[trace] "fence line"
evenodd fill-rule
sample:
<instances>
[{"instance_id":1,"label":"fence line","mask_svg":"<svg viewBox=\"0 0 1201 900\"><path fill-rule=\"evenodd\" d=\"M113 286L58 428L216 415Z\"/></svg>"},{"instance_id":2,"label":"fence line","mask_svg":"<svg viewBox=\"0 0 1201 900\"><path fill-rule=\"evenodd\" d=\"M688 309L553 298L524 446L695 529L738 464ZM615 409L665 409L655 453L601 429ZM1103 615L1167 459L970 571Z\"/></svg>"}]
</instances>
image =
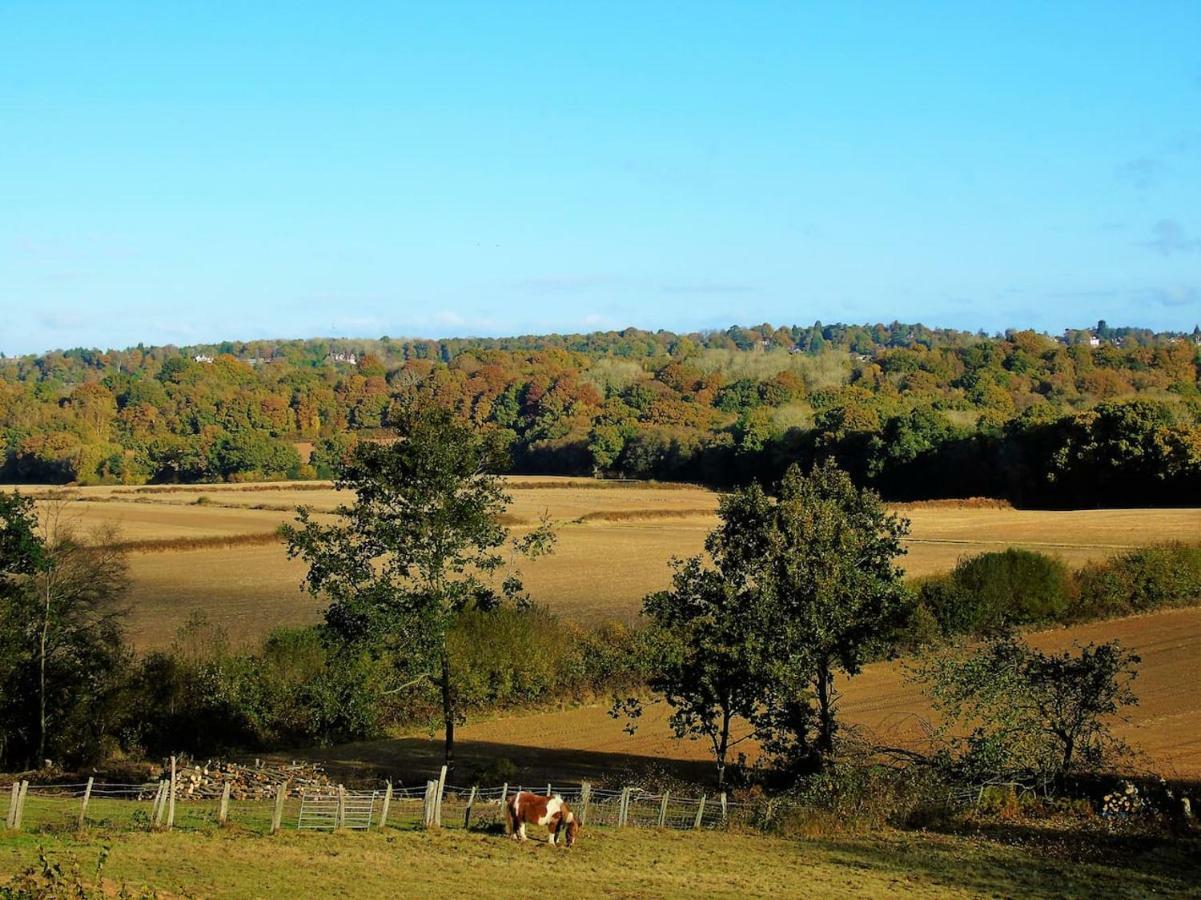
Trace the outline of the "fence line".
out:
<instances>
[{"instance_id":1,"label":"fence line","mask_svg":"<svg viewBox=\"0 0 1201 900\"><path fill-rule=\"evenodd\" d=\"M177 778L143 783L95 782L35 785L23 779L0 787L0 802L6 802L5 824L8 830L100 827L130 830L208 829L232 825L261 832L356 830L387 828L432 828L493 829L505 827L505 805L510 796L524 789L542 793L548 787L570 805L586 826L657 828L679 830L718 829L755 822L757 804L730 802L725 795L691 797L627 787L618 789L596 788L585 782L574 785L511 785L491 786L447 784L444 769L424 786L387 784L385 790L351 790L341 786L302 789L296 794L281 783L271 798L243 799L232 798L229 781L218 791L182 795Z\"/></svg>"}]
</instances>

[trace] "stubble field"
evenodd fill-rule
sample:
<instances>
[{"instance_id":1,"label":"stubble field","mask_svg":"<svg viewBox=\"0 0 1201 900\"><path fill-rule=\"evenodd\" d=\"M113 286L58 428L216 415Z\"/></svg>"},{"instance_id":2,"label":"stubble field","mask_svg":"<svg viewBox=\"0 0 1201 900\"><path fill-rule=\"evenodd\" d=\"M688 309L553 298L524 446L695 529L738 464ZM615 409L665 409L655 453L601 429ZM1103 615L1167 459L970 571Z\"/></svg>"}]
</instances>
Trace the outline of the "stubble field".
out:
<instances>
[{"instance_id":1,"label":"stubble field","mask_svg":"<svg viewBox=\"0 0 1201 900\"><path fill-rule=\"evenodd\" d=\"M288 558L273 533L301 503L328 514L342 498L328 484L274 484L136 488L102 487L68 490L22 488L43 498L41 506L82 531L112 526L130 547L131 603L129 630L131 641L143 648L165 645L193 611L202 610L211 622L222 624L236 640L254 641L275 626L312 623L320 617L320 603L299 590L304 566ZM554 555L521 565L533 599L563 616L585 623L637 617L643 596L668 584L670 558L700 553L706 532L716 524L717 494L696 486L616 483L564 478L516 476L507 480L513 500L506 519L516 533L533 526L545 515L555 524L559 540ZM913 523L902 565L910 576L947 570L962 556L1016 545L1055 554L1073 566L1134 546L1166 540L1195 540L1201 533L1201 509L1140 509L1048 511L1016 510L999 504L920 503L897 509Z\"/></svg>"}]
</instances>

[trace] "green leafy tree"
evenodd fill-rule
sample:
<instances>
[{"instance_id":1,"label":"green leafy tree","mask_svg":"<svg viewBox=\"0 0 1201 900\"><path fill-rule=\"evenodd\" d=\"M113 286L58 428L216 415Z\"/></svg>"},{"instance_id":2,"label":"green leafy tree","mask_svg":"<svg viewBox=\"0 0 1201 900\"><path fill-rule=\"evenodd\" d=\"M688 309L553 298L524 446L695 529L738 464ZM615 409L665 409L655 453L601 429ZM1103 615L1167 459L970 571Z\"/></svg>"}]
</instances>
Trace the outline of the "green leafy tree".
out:
<instances>
[{"instance_id":1,"label":"green leafy tree","mask_svg":"<svg viewBox=\"0 0 1201 900\"><path fill-rule=\"evenodd\" d=\"M488 434L455 419L441 407L412 406L400 412L396 441L389 443L361 442L340 467L336 485L355 494L355 502L337 508L338 521L330 525L315 519L307 508L299 508L297 525L286 528L289 556L302 558L308 565L305 587L329 601L325 618L329 631L352 649L366 648L395 662L398 691L426 682L436 683L440 692L447 764L453 764L454 731L460 712L446 636L463 611L495 609L505 599L522 599L522 583L514 570L495 587L507 560L501 549L509 543L515 553L532 555L549 550L552 539L545 525L514 541L500 519L510 500L494 473L500 453Z\"/></svg>"},{"instance_id":2,"label":"green leafy tree","mask_svg":"<svg viewBox=\"0 0 1201 900\"><path fill-rule=\"evenodd\" d=\"M29 501L13 496L0 501L0 564L3 586L0 592L0 642L4 659L0 666L0 719L8 723L0 757L42 764L49 751L76 762L94 758L104 737L129 657L122 643L120 599L127 587L125 557L111 534L100 533L83 542L64 522L64 504L49 504L39 525Z\"/></svg>"},{"instance_id":3,"label":"green leafy tree","mask_svg":"<svg viewBox=\"0 0 1201 900\"><path fill-rule=\"evenodd\" d=\"M731 726L738 720L749 723L757 704L759 683L755 647L758 633L748 607L752 599L719 570L704 568L699 557L675 562L671 589L649 595L644 602L644 612L657 628L659 654L648 683L673 709L668 722L677 736L708 740L716 767L718 787L723 787L731 748L754 735L748 726L739 737L732 734Z\"/></svg>"},{"instance_id":4,"label":"green leafy tree","mask_svg":"<svg viewBox=\"0 0 1201 900\"><path fill-rule=\"evenodd\" d=\"M874 492L857 488L846 473L827 460L806 476L794 464L781 482L776 502L767 507L753 494L727 502L743 506L749 539L734 532L721 543L728 549L732 538L747 545L737 550L743 569L756 585L765 669L775 684L767 709L768 721L804 723L804 712L798 708L782 716L782 708L799 703L802 689L811 689L816 703L817 732L815 748L820 755L832 751L838 695L833 685L836 671L855 676L868 656L896 627L905 614L908 600L895 559L902 554L901 540L908 531L908 522L888 512ZM798 751L804 749L804 734L796 734Z\"/></svg>"},{"instance_id":5,"label":"green leafy tree","mask_svg":"<svg viewBox=\"0 0 1201 900\"><path fill-rule=\"evenodd\" d=\"M626 441L626 430L619 425L607 424L602 424L594 426L589 435L588 451L591 455L595 474L599 474L612 468L620 457Z\"/></svg>"}]
</instances>

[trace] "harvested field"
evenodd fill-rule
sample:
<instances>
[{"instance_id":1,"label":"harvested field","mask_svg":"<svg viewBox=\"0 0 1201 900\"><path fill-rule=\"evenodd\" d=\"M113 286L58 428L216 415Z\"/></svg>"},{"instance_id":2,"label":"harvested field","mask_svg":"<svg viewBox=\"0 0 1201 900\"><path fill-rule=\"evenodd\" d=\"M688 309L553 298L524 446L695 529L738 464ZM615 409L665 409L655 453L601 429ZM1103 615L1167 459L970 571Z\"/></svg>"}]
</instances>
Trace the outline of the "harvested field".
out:
<instances>
[{"instance_id":1,"label":"harvested field","mask_svg":"<svg viewBox=\"0 0 1201 900\"><path fill-rule=\"evenodd\" d=\"M701 741L675 740L666 724L668 710L662 703L647 707L633 736L623 732L624 721L609 717L607 702L574 708L471 722L457 730L457 755L465 764L483 766L500 756L513 760L529 782L594 777L669 763L688 776L705 778L709 776L708 747ZM1141 702L1114 731L1142 755L1140 762L1160 774L1201 779L1201 693L1195 689L1201 677L1201 608L1169 611L1036 633L1030 642L1044 649L1064 649L1076 641L1084 643L1116 638L1142 656L1141 672L1134 686ZM899 662L869 665L861 675L843 685L842 721L869 730L880 742L904 747L919 744L923 732L919 722L932 714L915 687L906 683ZM412 734L394 740L357 743L308 754L338 772L367 775L375 772L424 773L436 767L441 752L440 735ZM739 747L754 759L753 745Z\"/></svg>"},{"instance_id":2,"label":"harvested field","mask_svg":"<svg viewBox=\"0 0 1201 900\"><path fill-rule=\"evenodd\" d=\"M21 489L38 496L70 495L85 501L70 504L67 514L84 530L112 523L120 529L122 540L141 547L129 560L133 582L130 635L141 647L165 644L192 610L201 609L240 639L254 640L275 624L303 624L317 619L320 605L297 591L303 571L269 535L302 504L326 513L344 499L327 483L283 483L59 489L29 486ZM644 594L667 585L670 557L700 553L706 531L715 525L716 493L693 485L641 484L571 478L516 476L506 480L514 499L505 520L518 531L547 515L556 525L559 538L557 553L524 566L527 584L535 599L560 614L586 623L637 617ZM1158 541L1195 539L1201 532L1201 509L1141 509L1046 511L1018 510L996 501L976 499L909 504L897 509L913 521L903 565L911 576L948 570L960 557L1015 545L1054 554L1073 566L1126 548Z\"/></svg>"}]
</instances>

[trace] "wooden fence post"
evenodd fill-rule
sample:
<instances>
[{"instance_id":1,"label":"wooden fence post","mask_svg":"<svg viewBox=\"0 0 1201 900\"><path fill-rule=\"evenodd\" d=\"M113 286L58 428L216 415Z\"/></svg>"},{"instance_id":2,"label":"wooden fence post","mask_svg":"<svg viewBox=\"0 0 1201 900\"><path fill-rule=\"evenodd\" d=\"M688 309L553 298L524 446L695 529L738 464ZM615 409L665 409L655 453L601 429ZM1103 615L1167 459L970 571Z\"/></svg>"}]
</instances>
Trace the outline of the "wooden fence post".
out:
<instances>
[{"instance_id":1,"label":"wooden fence post","mask_svg":"<svg viewBox=\"0 0 1201 900\"><path fill-rule=\"evenodd\" d=\"M12 787L9 807L6 820L6 828L11 831L14 827L20 791L20 781L14 781Z\"/></svg>"},{"instance_id":2,"label":"wooden fence post","mask_svg":"<svg viewBox=\"0 0 1201 900\"><path fill-rule=\"evenodd\" d=\"M662 797L660 807L658 821L658 828L664 828L666 824L667 811L670 793L666 790Z\"/></svg>"},{"instance_id":3,"label":"wooden fence post","mask_svg":"<svg viewBox=\"0 0 1201 900\"><path fill-rule=\"evenodd\" d=\"M702 827L704 813L706 802L706 795L703 793L698 803L698 807L693 826L694 830L699 829Z\"/></svg>"},{"instance_id":4,"label":"wooden fence post","mask_svg":"<svg viewBox=\"0 0 1201 900\"><path fill-rule=\"evenodd\" d=\"M222 794L220 800L218 814L218 826L225 826L228 819L228 813L231 790L231 782L227 780L223 783Z\"/></svg>"},{"instance_id":5,"label":"wooden fence post","mask_svg":"<svg viewBox=\"0 0 1201 900\"><path fill-rule=\"evenodd\" d=\"M442 827L442 810L444 793L448 769L447 765L443 765L440 770L437 786L437 793L435 805L435 823L438 828Z\"/></svg>"},{"instance_id":6,"label":"wooden fence post","mask_svg":"<svg viewBox=\"0 0 1201 900\"><path fill-rule=\"evenodd\" d=\"M378 827L382 829L386 826L393 794L393 785L390 779L387 782L381 810L380 818Z\"/></svg>"},{"instance_id":7,"label":"wooden fence post","mask_svg":"<svg viewBox=\"0 0 1201 900\"><path fill-rule=\"evenodd\" d=\"M473 785L470 792L467 802L464 817L464 830L469 829L472 810L478 791L478 785Z\"/></svg>"},{"instance_id":8,"label":"wooden fence post","mask_svg":"<svg viewBox=\"0 0 1201 900\"><path fill-rule=\"evenodd\" d=\"M343 828L345 824L346 802L346 791L344 785L338 785L337 804L336 812L335 829Z\"/></svg>"},{"instance_id":9,"label":"wooden fence post","mask_svg":"<svg viewBox=\"0 0 1201 900\"><path fill-rule=\"evenodd\" d=\"M511 833L509 819L507 810L508 784L506 781L502 787L500 798L500 812L502 820L504 832L507 835Z\"/></svg>"},{"instance_id":10,"label":"wooden fence post","mask_svg":"<svg viewBox=\"0 0 1201 900\"><path fill-rule=\"evenodd\" d=\"M627 824L629 800L630 800L630 788L623 788L619 804L618 827L623 827Z\"/></svg>"},{"instance_id":11,"label":"wooden fence post","mask_svg":"<svg viewBox=\"0 0 1201 900\"><path fill-rule=\"evenodd\" d=\"M727 814L727 795L725 791L720 793L720 800L722 819L723 826L728 825Z\"/></svg>"},{"instance_id":12,"label":"wooden fence post","mask_svg":"<svg viewBox=\"0 0 1201 900\"><path fill-rule=\"evenodd\" d=\"M431 826L433 819L434 794L436 790L436 781L430 780L426 783L426 788L423 800L423 824L427 829Z\"/></svg>"},{"instance_id":13,"label":"wooden fence post","mask_svg":"<svg viewBox=\"0 0 1201 900\"><path fill-rule=\"evenodd\" d=\"M94 782L94 777L89 777L87 781L81 803L78 819L78 823L77 827L81 829L85 827L87 809L92 791Z\"/></svg>"},{"instance_id":14,"label":"wooden fence post","mask_svg":"<svg viewBox=\"0 0 1201 900\"><path fill-rule=\"evenodd\" d=\"M166 808L166 803L167 783L165 779L160 779L152 808L152 815L151 817L152 827L158 827L162 825L164 819Z\"/></svg>"},{"instance_id":15,"label":"wooden fence post","mask_svg":"<svg viewBox=\"0 0 1201 900\"><path fill-rule=\"evenodd\" d=\"M18 796L14 824L14 830L20 830L22 826L25 803L28 794L29 784L28 780L23 780L20 786L20 790Z\"/></svg>"},{"instance_id":16,"label":"wooden fence post","mask_svg":"<svg viewBox=\"0 0 1201 900\"><path fill-rule=\"evenodd\" d=\"M552 789L552 784L548 782L547 787L546 796L548 797L553 796Z\"/></svg>"},{"instance_id":17,"label":"wooden fence post","mask_svg":"<svg viewBox=\"0 0 1201 900\"><path fill-rule=\"evenodd\" d=\"M590 802L590 798L591 786L589 782L581 782L581 795L579 821L581 825L586 824Z\"/></svg>"},{"instance_id":18,"label":"wooden fence post","mask_svg":"<svg viewBox=\"0 0 1201 900\"><path fill-rule=\"evenodd\" d=\"M168 830L173 828L175 816L175 804L177 783L176 764L176 758L172 756L170 762L170 784L169 788L167 820L166 826Z\"/></svg>"},{"instance_id":19,"label":"wooden fence post","mask_svg":"<svg viewBox=\"0 0 1201 900\"><path fill-rule=\"evenodd\" d=\"M276 787L276 794L271 825L271 834L275 834L279 832L282 824L282 815L287 792L288 782L286 781Z\"/></svg>"}]
</instances>

